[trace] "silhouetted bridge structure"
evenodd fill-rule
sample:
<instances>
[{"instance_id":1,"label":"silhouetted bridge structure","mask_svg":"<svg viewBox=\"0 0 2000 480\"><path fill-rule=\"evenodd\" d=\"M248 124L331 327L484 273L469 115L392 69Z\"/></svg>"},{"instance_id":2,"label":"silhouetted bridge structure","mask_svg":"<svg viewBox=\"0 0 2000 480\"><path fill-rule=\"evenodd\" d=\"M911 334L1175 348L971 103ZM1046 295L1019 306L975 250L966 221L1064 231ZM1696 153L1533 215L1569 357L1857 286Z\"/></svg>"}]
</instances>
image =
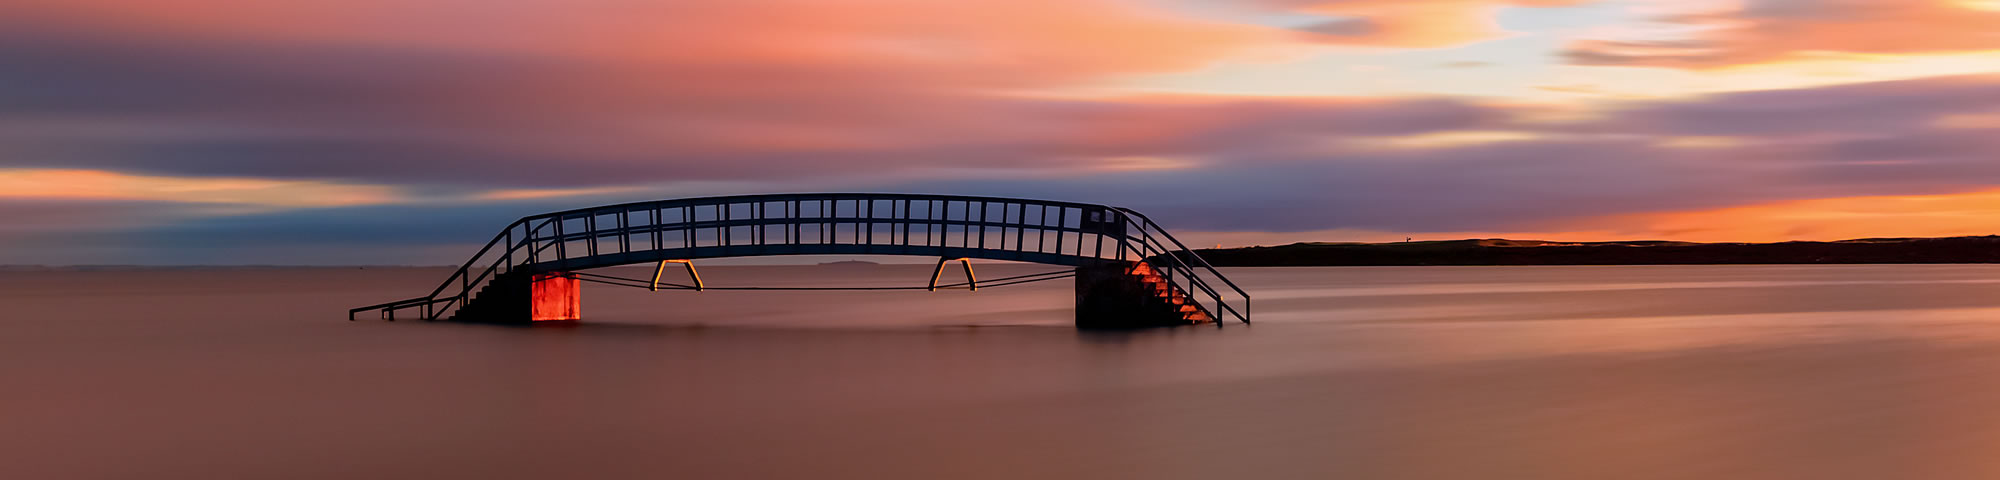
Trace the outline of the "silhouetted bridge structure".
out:
<instances>
[{"instance_id":1,"label":"silhouetted bridge structure","mask_svg":"<svg viewBox=\"0 0 2000 480\"><path fill-rule=\"evenodd\" d=\"M940 260L928 286L920 289L950 288L937 283L948 262L964 262L967 288L977 290L970 259L1004 260L1075 267L1079 327L1124 327L1249 322L1249 295L1149 218L1130 209L1094 204L973 196L843 193L754 195L666 200L594 207L524 217L507 226L433 291L421 297L352 309L349 317L371 310L392 321L402 311L426 320L448 319L505 323L580 320L580 281L592 281L657 289L704 290L692 260L717 258L790 255L894 255L936 257ZM659 263L652 281L586 273L593 268ZM669 262L685 264L693 284L660 283ZM993 280L987 286L1069 277L1069 271Z\"/></svg>"}]
</instances>

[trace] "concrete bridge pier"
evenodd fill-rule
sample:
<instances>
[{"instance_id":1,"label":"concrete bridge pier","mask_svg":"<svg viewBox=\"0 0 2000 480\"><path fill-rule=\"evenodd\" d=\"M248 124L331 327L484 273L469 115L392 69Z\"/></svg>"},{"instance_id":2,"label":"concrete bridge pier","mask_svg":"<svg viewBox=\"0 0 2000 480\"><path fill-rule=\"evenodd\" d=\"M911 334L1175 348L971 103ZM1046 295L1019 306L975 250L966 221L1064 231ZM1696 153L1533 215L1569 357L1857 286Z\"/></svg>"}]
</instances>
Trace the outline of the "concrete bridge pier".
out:
<instances>
[{"instance_id":1,"label":"concrete bridge pier","mask_svg":"<svg viewBox=\"0 0 2000 480\"><path fill-rule=\"evenodd\" d=\"M1124 329L1191 325L1213 323L1215 319L1188 300L1185 294L1144 263L1124 261L1105 261L1078 267L1076 271L1076 327L1086 329Z\"/></svg>"}]
</instances>

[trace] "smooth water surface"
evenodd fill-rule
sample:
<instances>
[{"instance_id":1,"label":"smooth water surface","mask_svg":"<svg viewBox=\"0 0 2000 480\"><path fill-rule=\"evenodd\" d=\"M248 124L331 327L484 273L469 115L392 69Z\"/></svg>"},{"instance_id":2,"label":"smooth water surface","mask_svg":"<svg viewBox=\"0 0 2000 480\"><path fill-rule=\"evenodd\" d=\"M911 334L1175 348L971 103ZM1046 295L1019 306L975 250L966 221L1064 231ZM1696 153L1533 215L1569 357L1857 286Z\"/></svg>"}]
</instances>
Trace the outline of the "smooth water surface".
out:
<instances>
[{"instance_id":1,"label":"smooth water surface","mask_svg":"<svg viewBox=\"0 0 2000 480\"><path fill-rule=\"evenodd\" d=\"M1695 267L1484 267L1231 269L1229 274L1253 293L1256 324L1119 333L1080 332L1070 328L1072 291L1068 280L967 292L656 292L589 284L583 293L586 322L571 328L520 328L346 318L346 308L425 293L449 272L441 269L0 272L0 300L6 310L0 348L0 474L17 479L409 478L544 479L567 478L1461 478L1592 479L1699 478L2000 478L2000 322L2000 266L1699 266ZM702 268L709 285L922 285L931 265ZM980 265L985 279L1049 269L1031 265Z\"/></svg>"}]
</instances>

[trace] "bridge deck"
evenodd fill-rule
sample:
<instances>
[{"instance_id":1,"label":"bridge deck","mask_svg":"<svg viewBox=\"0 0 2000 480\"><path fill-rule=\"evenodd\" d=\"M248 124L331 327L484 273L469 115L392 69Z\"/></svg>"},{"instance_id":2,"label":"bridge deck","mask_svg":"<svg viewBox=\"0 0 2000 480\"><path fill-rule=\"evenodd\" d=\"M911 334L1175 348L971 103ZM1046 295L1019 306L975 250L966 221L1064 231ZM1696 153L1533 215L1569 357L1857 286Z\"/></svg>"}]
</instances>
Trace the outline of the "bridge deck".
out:
<instances>
[{"instance_id":1,"label":"bridge deck","mask_svg":"<svg viewBox=\"0 0 2000 480\"><path fill-rule=\"evenodd\" d=\"M835 193L737 196L664 200L595 207L530 216L509 225L429 296L360 308L352 312L422 308L426 319L435 319L467 303L469 294L498 274L524 270L528 272L570 271L668 260L780 255L902 255L1003 260L1074 266L1121 261L1145 262L1176 288L1185 291L1199 308L1246 322L1248 296L1151 220L1132 210L1102 205L1009 198L932 195Z\"/></svg>"}]
</instances>

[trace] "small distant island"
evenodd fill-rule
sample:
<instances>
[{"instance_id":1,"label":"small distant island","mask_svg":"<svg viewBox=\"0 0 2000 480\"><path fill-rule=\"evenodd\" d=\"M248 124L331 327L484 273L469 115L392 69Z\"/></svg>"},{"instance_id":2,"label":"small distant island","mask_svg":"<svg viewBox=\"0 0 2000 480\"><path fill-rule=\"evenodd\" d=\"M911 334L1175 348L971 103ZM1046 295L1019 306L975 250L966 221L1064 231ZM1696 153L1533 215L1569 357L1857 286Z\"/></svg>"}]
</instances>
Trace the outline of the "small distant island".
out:
<instances>
[{"instance_id":1,"label":"small distant island","mask_svg":"<svg viewBox=\"0 0 2000 480\"><path fill-rule=\"evenodd\" d=\"M879 263L875 262L859 260L841 260L843 261L823 262L817 264L820 266L868 266L879 265Z\"/></svg>"},{"instance_id":2,"label":"small distant island","mask_svg":"<svg viewBox=\"0 0 2000 480\"><path fill-rule=\"evenodd\" d=\"M1739 243L1702 243L1659 241L1596 242L1578 243L1525 240L1484 239L1390 243L1335 243L1313 242L1276 246L1196 250L1199 255L1216 266L1478 266L1501 265L1714 265L1737 264L1907 264L2000 263L2000 236L1934 238L1880 238L1825 242Z\"/></svg>"}]
</instances>

